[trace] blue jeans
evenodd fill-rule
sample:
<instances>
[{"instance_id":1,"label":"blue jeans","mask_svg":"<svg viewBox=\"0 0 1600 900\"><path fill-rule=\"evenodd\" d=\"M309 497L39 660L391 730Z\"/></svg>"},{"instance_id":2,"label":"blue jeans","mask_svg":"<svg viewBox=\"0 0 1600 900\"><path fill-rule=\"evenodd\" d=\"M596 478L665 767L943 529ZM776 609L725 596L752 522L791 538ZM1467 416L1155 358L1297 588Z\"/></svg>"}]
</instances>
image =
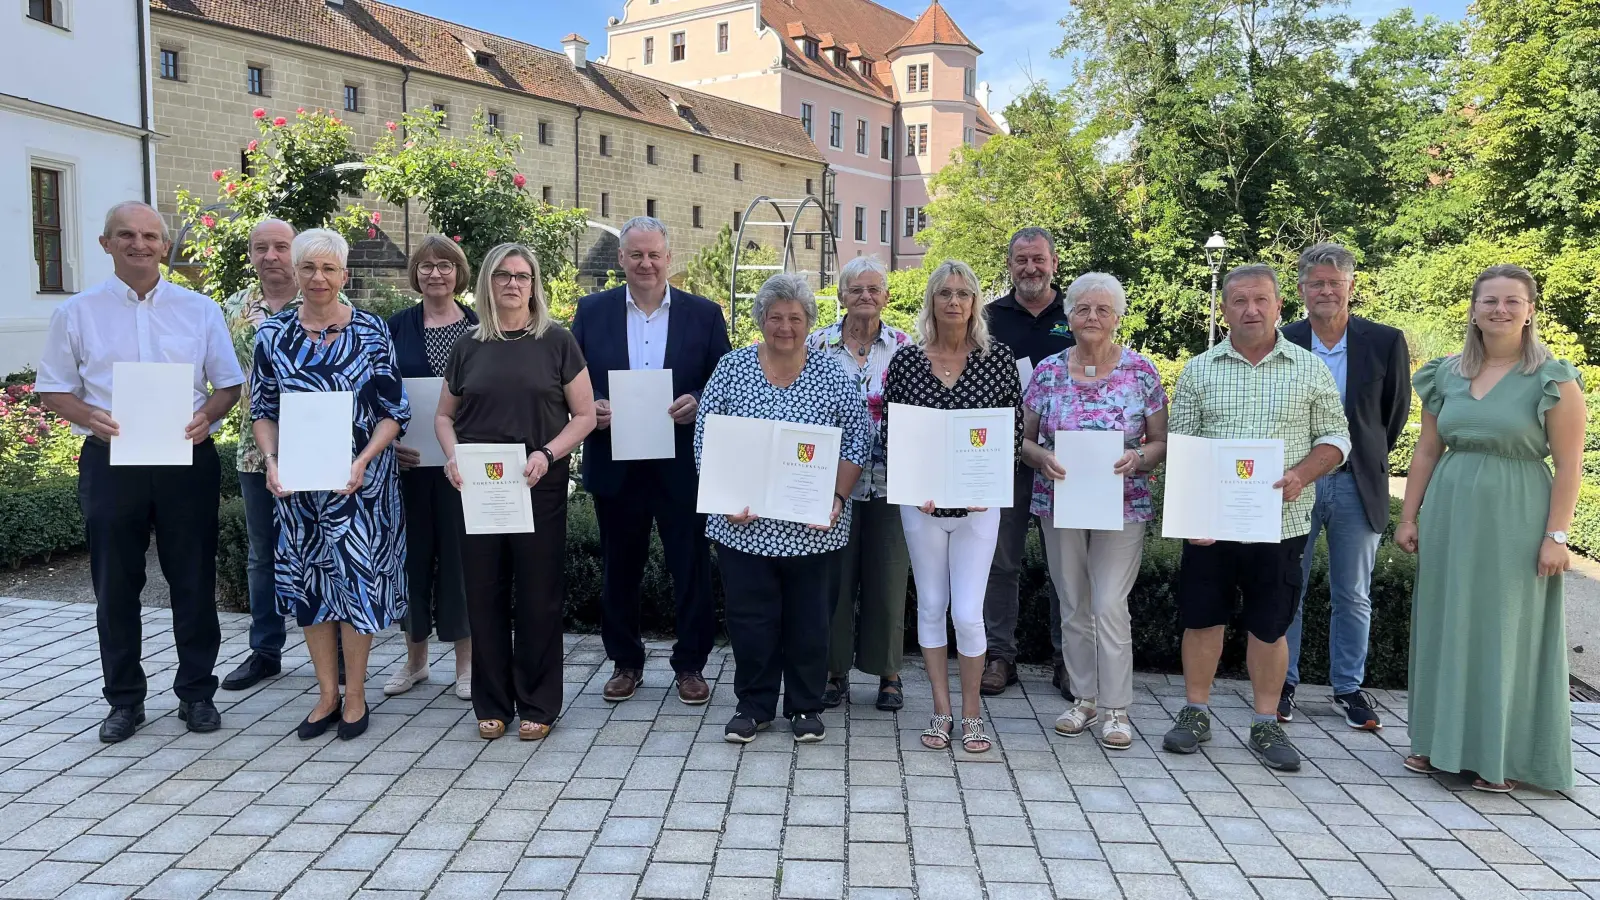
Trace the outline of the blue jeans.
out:
<instances>
[{"instance_id":1,"label":"blue jeans","mask_svg":"<svg viewBox=\"0 0 1600 900\"><path fill-rule=\"evenodd\" d=\"M239 472L241 493L245 508L248 543L247 575L251 616L250 645L254 652L273 661L279 661L286 637L285 619L277 608L274 579L274 552L276 541L275 500L267 488L265 473Z\"/></svg>"},{"instance_id":2,"label":"blue jeans","mask_svg":"<svg viewBox=\"0 0 1600 900\"><path fill-rule=\"evenodd\" d=\"M1290 656L1286 684L1298 685L1302 630L1302 615L1315 543L1320 532L1326 530L1329 549L1329 579L1331 594L1331 618L1329 630L1329 677L1335 696L1357 691L1363 683L1368 650L1371 613L1370 585L1381 534L1372 531L1353 476L1346 470L1319 478L1303 564L1299 607L1286 636Z\"/></svg>"}]
</instances>

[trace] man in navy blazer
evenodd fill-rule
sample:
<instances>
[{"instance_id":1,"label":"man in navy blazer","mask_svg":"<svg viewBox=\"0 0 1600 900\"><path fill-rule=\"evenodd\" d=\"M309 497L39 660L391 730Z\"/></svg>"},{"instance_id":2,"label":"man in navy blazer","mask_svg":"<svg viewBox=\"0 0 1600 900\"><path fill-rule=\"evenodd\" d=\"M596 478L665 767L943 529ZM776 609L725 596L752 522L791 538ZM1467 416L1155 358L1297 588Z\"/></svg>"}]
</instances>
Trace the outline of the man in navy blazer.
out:
<instances>
[{"instance_id":1,"label":"man in navy blazer","mask_svg":"<svg viewBox=\"0 0 1600 900\"><path fill-rule=\"evenodd\" d=\"M626 278L626 285L581 298L571 329L588 364L597 400L598 426L584 442L582 469L585 487L594 498L602 546L602 639L615 671L603 690L606 701L628 700L642 683L645 654L639 623L640 587L646 562L652 520L660 535L676 601L676 641L671 661L681 702L702 705L711 695L702 671L714 640L716 625L705 517L696 513L698 478L693 451L693 430L700 394L718 362L731 348L722 309L710 300L670 288L667 280L672 258L666 228L659 220L642 216L629 220L620 232L619 262ZM670 369L675 400L668 411L675 425L676 454L672 459L619 461L612 458L609 374L612 370Z\"/></svg>"},{"instance_id":2,"label":"man in navy blazer","mask_svg":"<svg viewBox=\"0 0 1600 900\"><path fill-rule=\"evenodd\" d=\"M1371 619L1370 582L1380 538L1389 521L1388 457L1408 419L1411 397L1409 352L1401 330L1350 315L1349 304L1355 269L1355 256L1339 244L1321 243L1304 250L1298 262L1298 287L1307 309L1307 318L1283 328L1284 338L1312 351L1330 368L1339 387L1353 445L1345 463L1317 481L1308 550L1323 530L1328 538L1331 615L1329 630L1330 674L1334 709L1352 729L1374 731L1382 727L1369 696L1362 691ZM1280 721L1292 720L1302 634L1301 614L1299 609L1286 636L1291 659L1277 714ZM1312 557L1310 551L1304 556L1301 594L1302 608Z\"/></svg>"}]
</instances>

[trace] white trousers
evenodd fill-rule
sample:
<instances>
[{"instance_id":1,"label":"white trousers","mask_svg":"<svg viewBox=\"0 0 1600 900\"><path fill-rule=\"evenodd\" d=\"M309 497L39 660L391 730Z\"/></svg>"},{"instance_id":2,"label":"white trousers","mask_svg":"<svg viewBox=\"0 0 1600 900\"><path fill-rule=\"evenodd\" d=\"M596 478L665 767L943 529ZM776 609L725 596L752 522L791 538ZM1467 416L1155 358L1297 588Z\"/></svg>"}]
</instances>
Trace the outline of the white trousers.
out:
<instances>
[{"instance_id":1,"label":"white trousers","mask_svg":"<svg viewBox=\"0 0 1600 900\"><path fill-rule=\"evenodd\" d=\"M1062 649L1072 693L1079 698L1094 698L1100 708L1126 709L1133 700L1133 655L1130 614L1126 600L1139 572L1146 522L1128 522L1121 531L1098 531L1055 528L1047 517L1041 517L1044 547L1051 576L1058 594L1062 627Z\"/></svg>"},{"instance_id":2,"label":"white trousers","mask_svg":"<svg viewBox=\"0 0 1600 900\"><path fill-rule=\"evenodd\" d=\"M984 599L1000 523L999 507L954 518L933 517L912 506L899 507L917 591L918 639L921 648L939 648L947 646L946 610L956 629L958 652L965 657L980 656L988 651L984 623Z\"/></svg>"}]
</instances>

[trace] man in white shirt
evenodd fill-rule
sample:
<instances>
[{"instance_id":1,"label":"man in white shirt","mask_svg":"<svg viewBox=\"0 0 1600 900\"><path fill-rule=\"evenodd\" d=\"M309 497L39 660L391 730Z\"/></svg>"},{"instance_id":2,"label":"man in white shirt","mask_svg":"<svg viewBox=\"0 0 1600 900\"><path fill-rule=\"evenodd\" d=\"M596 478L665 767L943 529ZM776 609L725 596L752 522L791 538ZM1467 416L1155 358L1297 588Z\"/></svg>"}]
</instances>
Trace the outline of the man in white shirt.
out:
<instances>
[{"instance_id":1,"label":"man in white shirt","mask_svg":"<svg viewBox=\"0 0 1600 900\"><path fill-rule=\"evenodd\" d=\"M705 517L695 512L698 482L693 450L693 432L700 394L720 358L730 350L725 321L717 303L668 286L671 258L665 225L643 215L626 222L620 233L619 259L627 284L580 299L571 330L590 368L597 401L598 427L584 440L583 483L594 499L602 546L602 640L615 668L602 693L608 702L627 701L642 683L646 655L640 632L640 589L647 560L652 521L660 535L666 567L672 576L676 611L676 640L671 661L679 700L695 706L709 701L711 689L701 673L714 643L716 622ZM664 412L675 422L673 458L617 461L612 454L610 372L643 369L671 370L673 403Z\"/></svg>"},{"instance_id":2,"label":"man in white shirt","mask_svg":"<svg viewBox=\"0 0 1600 900\"><path fill-rule=\"evenodd\" d=\"M114 259L114 277L67 300L54 312L35 385L44 405L73 424L74 432L86 436L79 460L79 495L87 531L106 699L112 708L100 730L100 740L109 744L127 739L144 720L146 681L141 662L141 594L145 581L145 560L153 524L162 572L169 585L178 662L173 688L179 699L179 716L191 731L206 732L220 728L220 717L212 701L218 683L213 671L221 641L214 592L220 472L211 435L238 399L244 379L218 304L207 297L162 280L159 266L171 246L165 224L156 210L141 202L124 202L109 210L100 244ZM195 413L184 433L194 446L192 464L185 466L111 466L110 442L120 431L111 416L113 364L120 362L192 363Z\"/></svg>"}]
</instances>

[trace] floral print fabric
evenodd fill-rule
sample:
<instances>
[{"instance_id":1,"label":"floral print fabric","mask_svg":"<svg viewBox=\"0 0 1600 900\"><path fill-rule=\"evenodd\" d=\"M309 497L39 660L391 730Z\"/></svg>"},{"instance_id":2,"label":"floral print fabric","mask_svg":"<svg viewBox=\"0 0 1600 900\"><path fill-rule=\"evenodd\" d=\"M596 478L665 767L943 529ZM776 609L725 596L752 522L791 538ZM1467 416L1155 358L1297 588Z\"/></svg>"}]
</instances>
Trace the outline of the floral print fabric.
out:
<instances>
[{"instance_id":1,"label":"floral print fabric","mask_svg":"<svg viewBox=\"0 0 1600 900\"><path fill-rule=\"evenodd\" d=\"M1124 347L1115 370L1105 378L1095 382L1081 382L1071 378L1068 361L1071 349L1052 355L1038 364L1022 405L1040 416L1038 444L1046 450L1052 450L1056 431L1122 431L1126 449L1137 448L1145 437L1146 418L1165 408L1168 401L1157 370L1148 358ZM1127 522L1150 522L1154 517L1148 473L1125 478L1124 517ZM1053 485L1042 472L1034 472L1030 512L1041 517L1053 518Z\"/></svg>"},{"instance_id":2,"label":"floral print fabric","mask_svg":"<svg viewBox=\"0 0 1600 900\"><path fill-rule=\"evenodd\" d=\"M887 475L886 446L880 434L885 411L884 378L891 359L898 349L911 343L911 338L903 331L880 321L879 333L873 342L864 361L857 359L843 339L845 319L820 329L810 335L807 342L810 349L824 351L838 360L858 387L870 419L872 447L870 464L865 467L851 494L853 500L868 500L887 497Z\"/></svg>"}]
</instances>

